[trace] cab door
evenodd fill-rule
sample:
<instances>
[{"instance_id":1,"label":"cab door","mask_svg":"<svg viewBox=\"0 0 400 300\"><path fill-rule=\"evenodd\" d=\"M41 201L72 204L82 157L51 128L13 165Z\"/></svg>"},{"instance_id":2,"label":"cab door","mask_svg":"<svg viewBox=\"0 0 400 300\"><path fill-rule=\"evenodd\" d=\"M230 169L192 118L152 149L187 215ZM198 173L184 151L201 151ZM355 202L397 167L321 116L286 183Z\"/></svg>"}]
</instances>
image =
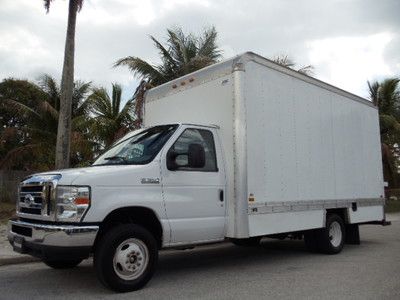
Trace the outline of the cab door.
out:
<instances>
[{"instance_id":1,"label":"cab door","mask_svg":"<svg viewBox=\"0 0 400 300\"><path fill-rule=\"evenodd\" d=\"M206 127L183 127L178 137L168 145L163 153L161 172L163 193L167 215L171 228L171 244L181 244L221 240L224 238L225 216L225 176L221 150L215 129ZM198 146L201 145L204 150L204 165L201 167L190 165L187 153L194 144ZM171 159L173 153L174 167L167 161Z\"/></svg>"}]
</instances>

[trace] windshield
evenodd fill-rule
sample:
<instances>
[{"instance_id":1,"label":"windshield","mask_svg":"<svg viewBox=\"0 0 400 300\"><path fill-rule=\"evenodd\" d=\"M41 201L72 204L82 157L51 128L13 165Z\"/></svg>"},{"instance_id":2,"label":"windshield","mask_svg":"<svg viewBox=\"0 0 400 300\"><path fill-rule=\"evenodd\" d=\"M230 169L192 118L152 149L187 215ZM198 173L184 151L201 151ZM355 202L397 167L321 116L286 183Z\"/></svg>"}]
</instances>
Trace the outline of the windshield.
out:
<instances>
[{"instance_id":1,"label":"windshield","mask_svg":"<svg viewBox=\"0 0 400 300\"><path fill-rule=\"evenodd\" d=\"M163 125L161 126L157 126L146 129L119 141L97 159L93 164L93 166L103 165L140 164L146 164L153 160L160 150L179 125Z\"/></svg>"}]
</instances>

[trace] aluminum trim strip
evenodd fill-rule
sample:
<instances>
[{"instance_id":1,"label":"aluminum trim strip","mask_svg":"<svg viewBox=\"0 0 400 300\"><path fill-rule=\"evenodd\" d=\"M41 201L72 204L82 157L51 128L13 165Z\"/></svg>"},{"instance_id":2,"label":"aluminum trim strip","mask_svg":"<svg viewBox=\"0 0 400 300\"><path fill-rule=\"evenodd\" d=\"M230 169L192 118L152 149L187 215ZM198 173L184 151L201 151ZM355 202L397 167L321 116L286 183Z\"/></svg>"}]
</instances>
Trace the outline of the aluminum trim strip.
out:
<instances>
[{"instance_id":1,"label":"aluminum trim strip","mask_svg":"<svg viewBox=\"0 0 400 300\"><path fill-rule=\"evenodd\" d=\"M352 205L352 203L356 203L358 207L377 206L381 205L383 206L386 201L382 198L362 198L358 199L351 199L329 200L310 200L287 202L278 202L256 203L249 203L248 208L248 214L252 215L273 213L302 211L317 210L329 209L336 208L350 208Z\"/></svg>"}]
</instances>

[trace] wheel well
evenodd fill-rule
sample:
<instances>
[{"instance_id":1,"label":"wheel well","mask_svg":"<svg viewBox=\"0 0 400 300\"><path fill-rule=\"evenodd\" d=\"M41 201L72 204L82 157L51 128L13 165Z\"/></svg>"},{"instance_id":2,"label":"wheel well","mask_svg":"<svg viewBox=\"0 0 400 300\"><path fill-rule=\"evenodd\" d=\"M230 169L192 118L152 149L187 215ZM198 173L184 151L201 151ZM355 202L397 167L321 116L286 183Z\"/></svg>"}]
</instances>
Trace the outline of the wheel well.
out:
<instances>
[{"instance_id":1,"label":"wheel well","mask_svg":"<svg viewBox=\"0 0 400 300\"><path fill-rule=\"evenodd\" d=\"M347 209L345 208L337 208L333 209L327 209L326 214L327 215L335 214L341 217L343 221L346 224L350 222L348 222Z\"/></svg>"},{"instance_id":2,"label":"wheel well","mask_svg":"<svg viewBox=\"0 0 400 300\"><path fill-rule=\"evenodd\" d=\"M158 218L155 213L151 209L143 207L126 207L117 209L108 214L101 224L99 232L97 235L94 247L96 247L96 244L107 230L112 227L119 224L125 224L130 223L140 225L147 229L151 233L152 233L157 242L159 249L162 245L163 232L161 224Z\"/></svg>"}]
</instances>

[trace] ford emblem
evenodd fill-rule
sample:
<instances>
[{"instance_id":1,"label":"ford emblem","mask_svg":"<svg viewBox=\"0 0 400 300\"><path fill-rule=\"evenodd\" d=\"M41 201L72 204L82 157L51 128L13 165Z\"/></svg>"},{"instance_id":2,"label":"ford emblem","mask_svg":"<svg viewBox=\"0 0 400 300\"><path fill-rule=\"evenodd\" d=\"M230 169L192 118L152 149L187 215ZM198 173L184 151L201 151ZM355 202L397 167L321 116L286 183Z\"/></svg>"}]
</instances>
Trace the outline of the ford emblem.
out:
<instances>
[{"instance_id":1,"label":"ford emblem","mask_svg":"<svg viewBox=\"0 0 400 300\"><path fill-rule=\"evenodd\" d=\"M34 197L30 194L26 194L28 195L25 195L24 199L24 203L28 206L32 206L30 205L34 204Z\"/></svg>"}]
</instances>

